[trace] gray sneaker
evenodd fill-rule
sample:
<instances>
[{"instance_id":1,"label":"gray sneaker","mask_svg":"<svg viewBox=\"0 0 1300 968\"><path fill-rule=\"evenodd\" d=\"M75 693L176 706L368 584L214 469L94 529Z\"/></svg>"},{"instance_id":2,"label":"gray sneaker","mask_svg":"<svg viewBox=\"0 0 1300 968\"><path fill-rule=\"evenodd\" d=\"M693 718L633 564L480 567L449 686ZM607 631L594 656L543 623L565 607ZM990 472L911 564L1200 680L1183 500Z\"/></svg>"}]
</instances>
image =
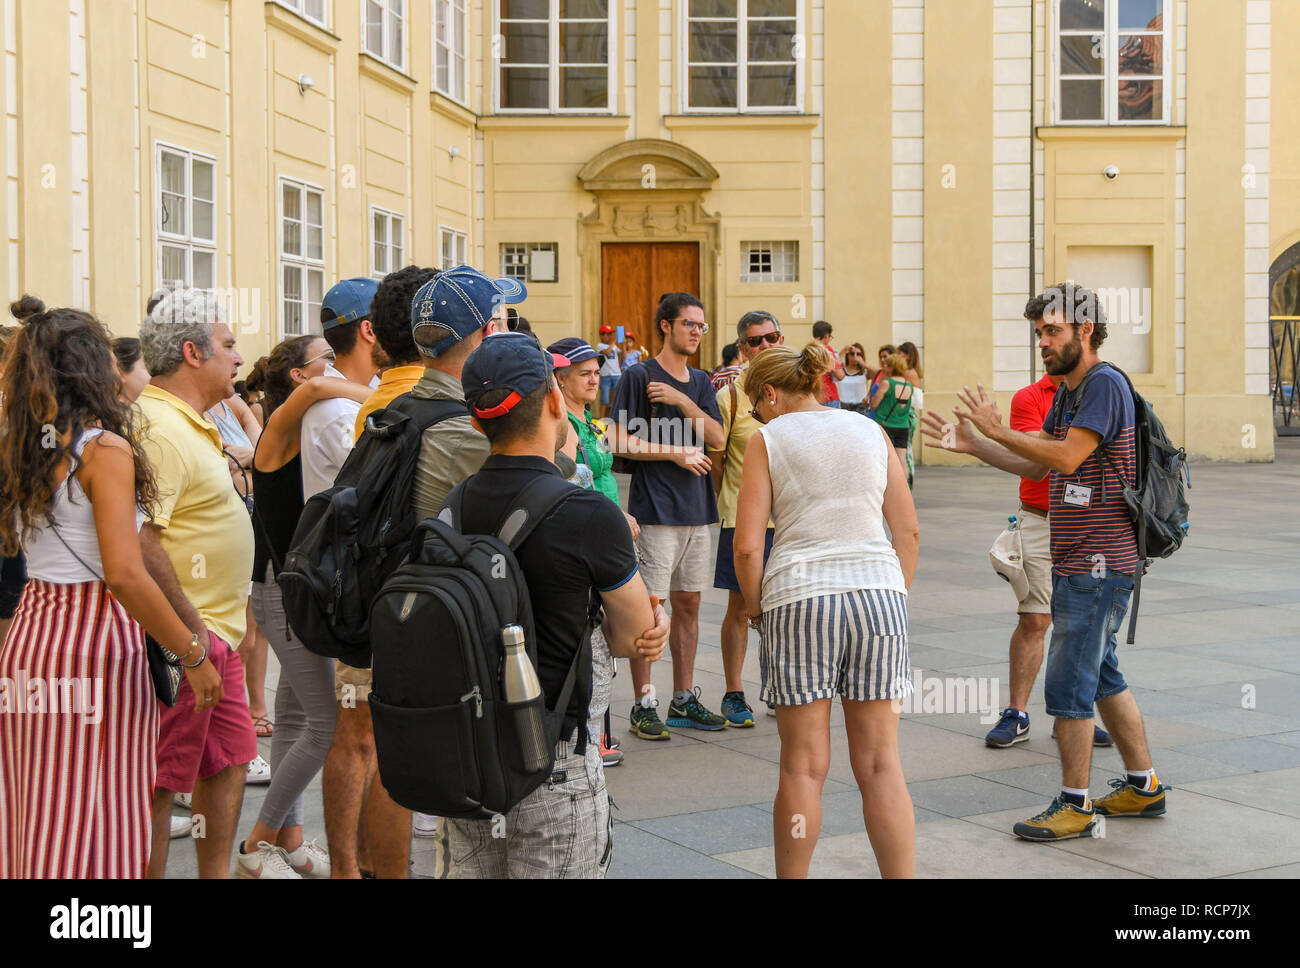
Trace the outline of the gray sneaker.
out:
<instances>
[{"instance_id":1,"label":"gray sneaker","mask_svg":"<svg viewBox=\"0 0 1300 968\"><path fill-rule=\"evenodd\" d=\"M659 718L657 712L658 701L654 700L650 706L643 706L640 702L634 703L630 716L630 728L634 734L644 739L653 740L668 740L670 736L668 729Z\"/></svg>"},{"instance_id":2,"label":"gray sneaker","mask_svg":"<svg viewBox=\"0 0 1300 968\"><path fill-rule=\"evenodd\" d=\"M724 717L711 712L704 707L699 699L701 687L696 686L692 696L679 705L676 698L670 703L667 722L669 726L700 729L710 731L722 730L726 727L727 721Z\"/></svg>"}]
</instances>

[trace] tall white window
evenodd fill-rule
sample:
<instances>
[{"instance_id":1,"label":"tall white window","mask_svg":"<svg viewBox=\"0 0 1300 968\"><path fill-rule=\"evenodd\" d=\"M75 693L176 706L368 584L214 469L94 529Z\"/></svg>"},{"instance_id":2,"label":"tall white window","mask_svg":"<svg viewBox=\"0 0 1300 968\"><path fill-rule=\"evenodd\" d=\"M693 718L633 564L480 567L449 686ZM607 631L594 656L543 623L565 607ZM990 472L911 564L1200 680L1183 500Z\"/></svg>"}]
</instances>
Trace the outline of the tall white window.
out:
<instances>
[{"instance_id":1,"label":"tall white window","mask_svg":"<svg viewBox=\"0 0 1300 968\"><path fill-rule=\"evenodd\" d=\"M320 310L324 289L324 215L323 192L320 188L283 177L280 181L280 244L281 326L284 337L320 332Z\"/></svg>"},{"instance_id":2,"label":"tall white window","mask_svg":"<svg viewBox=\"0 0 1300 968\"><path fill-rule=\"evenodd\" d=\"M281 5L297 12L306 18L324 27L327 25L326 0L277 0Z\"/></svg>"},{"instance_id":3,"label":"tall white window","mask_svg":"<svg viewBox=\"0 0 1300 968\"><path fill-rule=\"evenodd\" d=\"M446 270L466 263L467 237L466 233L444 226L440 226L440 270Z\"/></svg>"},{"instance_id":4,"label":"tall white window","mask_svg":"<svg viewBox=\"0 0 1300 968\"><path fill-rule=\"evenodd\" d=\"M805 41L801 0L684 0L683 5L687 56L683 59L685 108L690 111L722 113L794 113L803 109Z\"/></svg>"},{"instance_id":5,"label":"tall white window","mask_svg":"<svg viewBox=\"0 0 1300 968\"><path fill-rule=\"evenodd\" d=\"M433 44L434 50L434 88L439 92L461 103L466 103L468 87L468 29L467 0L433 0L434 8Z\"/></svg>"},{"instance_id":6,"label":"tall white window","mask_svg":"<svg viewBox=\"0 0 1300 968\"><path fill-rule=\"evenodd\" d=\"M615 3L610 0L496 0L493 5L497 39L492 48L497 80L494 89L495 108L500 111L523 112L609 113L614 102L615 79L611 38L616 37Z\"/></svg>"},{"instance_id":7,"label":"tall white window","mask_svg":"<svg viewBox=\"0 0 1300 968\"><path fill-rule=\"evenodd\" d=\"M1172 86L1171 0L1054 0L1053 88L1054 116L1061 124L1169 124Z\"/></svg>"},{"instance_id":8,"label":"tall white window","mask_svg":"<svg viewBox=\"0 0 1300 968\"><path fill-rule=\"evenodd\" d=\"M371 274L377 279L404 266L404 220L403 215L372 206L371 210L372 226L372 263Z\"/></svg>"},{"instance_id":9,"label":"tall white window","mask_svg":"<svg viewBox=\"0 0 1300 968\"><path fill-rule=\"evenodd\" d=\"M157 284L163 286L179 283L186 287L213 288L216 284L215 158L160 144L157 148L156 262Z\"/></svg>"},{"instance_id":10,"label":"tall white window","mask_svg":"<svg viewBox=\"0 0 1300 968\"><path fill-rule=\"evenodd\" d=\"M363 0L363 50L399 70L405 70L405 34L406 0Z\"/></svg>"}]
</instances>

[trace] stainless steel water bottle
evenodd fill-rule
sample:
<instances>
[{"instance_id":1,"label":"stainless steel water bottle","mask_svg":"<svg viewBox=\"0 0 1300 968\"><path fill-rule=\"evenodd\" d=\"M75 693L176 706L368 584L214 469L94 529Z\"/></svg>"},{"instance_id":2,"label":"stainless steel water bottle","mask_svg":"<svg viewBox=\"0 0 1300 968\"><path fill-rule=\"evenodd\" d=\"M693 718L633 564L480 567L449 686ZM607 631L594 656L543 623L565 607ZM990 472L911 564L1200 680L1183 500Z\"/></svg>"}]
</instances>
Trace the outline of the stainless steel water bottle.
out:
<instances>
[{"instance_id":1,"label":"stainless steel water bottle","mask_svg":"<svg viewBox=\"0 0 1300 968\"><path fill-rule=\"evenodd\" d=\"M501 630L505 655L502 688L506 701L512 704L529 702L541 696L542 692L538 675L526 651L524 631L520 626L510 625ZM532 702L528 705L514 710L513 716L524 767L529 772L545 768L551 760L546 741L542 702Z\"/></svg>"}]
</instances>

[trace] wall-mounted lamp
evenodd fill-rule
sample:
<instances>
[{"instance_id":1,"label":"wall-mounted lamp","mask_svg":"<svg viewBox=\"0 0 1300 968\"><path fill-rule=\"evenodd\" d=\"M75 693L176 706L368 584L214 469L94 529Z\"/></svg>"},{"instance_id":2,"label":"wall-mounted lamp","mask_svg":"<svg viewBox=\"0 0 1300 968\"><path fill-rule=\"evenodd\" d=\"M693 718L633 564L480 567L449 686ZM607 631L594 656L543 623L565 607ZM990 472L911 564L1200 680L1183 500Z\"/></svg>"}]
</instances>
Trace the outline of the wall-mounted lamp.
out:
<instances>
[{"instance_id":1,"label":"wall-mounted lamp","mask_svg":"<svg viewBox=\"0 0 1300 968\"><path fill-rule=\"evenodd\" d=\"M1114 165L1108 165L1102 172L1103 176L1108 180L1112 181L1117 179L1120 174L1120 169Z\"/></svg>"},{"instance_id":2,"label":"wall-mounted lamp","mask_svg":"<svg viewBox=\"0 0 1300 968\"><path fill-rule=\"evenodd\" d=\"M314 87L315 83L311 77L305 74L299 74L297 81L300 93L305 95L306 91Z\"/></svg>"},{"instance_id":3,"label":"wall-mounted lamp","mask_svg":"<svg viewBox=\"0 0 1300 968\"><path fill-rule=\"evenodd\" d=\"M461 155L461 151L458 146L453 144L454 145L449 146L448 151L450 157L453 158L459 157Z\"/></svg>"}]
</instances>

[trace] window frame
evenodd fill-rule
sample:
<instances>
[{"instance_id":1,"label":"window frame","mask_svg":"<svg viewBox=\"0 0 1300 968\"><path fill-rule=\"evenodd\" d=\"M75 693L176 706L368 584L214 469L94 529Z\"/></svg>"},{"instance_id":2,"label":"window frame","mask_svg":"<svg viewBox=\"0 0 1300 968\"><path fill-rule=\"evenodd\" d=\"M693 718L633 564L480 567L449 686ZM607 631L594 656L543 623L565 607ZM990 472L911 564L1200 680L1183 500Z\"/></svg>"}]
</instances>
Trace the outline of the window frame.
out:
<instances>
[{"instance_id":1,"label":"window frame","mask_svg":"<svg viewBox=\"0 0 1300 968\"><path fill-rule=\"evenodd\" d=\"M560 274L559 253L559 242L512 242L499 243L499 263L501 278L514 278L526 284L548 285L558 283ZM555 278L543 280L533 278L531 254L537 251L549 251L555 258ZM524 270L523 276L513 276L508 273L506 263L507 249L522 249L527 261L521 263Z\"/></svg>"},{"instance_id":2,"label":"window frame","mask_svg":"<svg viewBox=\"0 0 1300 968\"><path fill-rule=\"evenodd\" d=\"M323 8L322 18L318 19L306 11L305 5L309 0L275 0L279 5L291 11L309 22L328 30L330 21L330 0L321 0Z\"/></svg>"},{"instance_id":3,"label":"window frame","mask_svg":"<svg viewBox=\"0 0 1300 968\"><path fill-rule=\"evenodd\" d=\"M185 279L179 280L185 286L194 286L193 259L196 250L212 256L212 289L218 285L218 204L219 182L217 157L157 139L154 144L154 206L155 288L169 286L178 280L164 278L163 269L163 246L185 249ZM162 223L163 202L162 160L165 152L184 159L185 183L183 196L186 214L186 232L178 233L165 230ZM211 239L194 235L194 220L193 167L196 160L210 165L212 169L212 197L209 201L212 206L212 234Z\"/></svg>"},{"instance_id":4,"label":"window frame","mask_svg":"<svg viewBox=\"0 0 1300 968\"><path fill-rule=\"evenodd\" d=\"M1105 0L1103 35L1105 44L1103 72L1100 76L1103 87L1103 119L1065 119L1061 117L1061 64L1060 47L1062 36L1060 8L1061 0L1053 0L1048 5L1049 26L1047 55L1050 64L1051 86L1049 95L1052 124L1060 126L1099 127L1122 126L1173 126L1172 115L1175 86L1173 0L1162 0L1162 28L1159 34L1162 45L1162 70L1158 77L1142 75L1121 75L1137 80L1159 80L1161 84L1161 118L1119 120L1118 116L1119 60L1119 35L1137 33L1148 36L1158 36L1155 32L1131 28L1122 31L1119 26L1118 8L1119 0ZM1095 30L1073 28L1065 36L1098 36ZM1097 76L1065 75L1064 80L1095 80Z\"/></svg>"},{"instance_id":5,"label":"window frame","mask_svg":"<svg viewBox=\"0 0 1300 968\"><path fill-rule=\"evenodd\" d=\"M361 0L359 7L361 31L359 44L361 52L376 59L402 73L406 73L408 37L411 16L410 5L411 0ZM370 2L378 3L383 11L381 35L384 52L377 52L370 49L367 42L367 7ZM402 25L400 60L391 59L386 50L389 40L389 16L395 16ZM393 14L392 7L394 3L401 3L403 12L400 16Z\"/></svg>"},{"instance_id":6,"label":"window frame","mask_svg":"<svg viewBox=\"0 0 1300 968\"><path fill-rule=\"evenodd\" d=\"M800 282L800 243L798 239L743 239L740 243L740 285L788 285ZM772 271L769 278L755 278L751 276L750 263L751 252L765 248L769 252ZM786 256L791 258L790 264L793 268L793 278L778 278L775 270L779 252L782 266L786 266Z\"/></svg>"},{"instance_id":7,"label":"window frame","mask_svg":"<svg viewBox=\"0 0 1300 968\"><path fill-rule=\"evenodd\" d=\"M405 226L405 214L371 204L369 208L370 218L370 237L371 277L381 280L385 275L404 267L406 251ZM384 245L389 266L381 272L375 261L375 248L377 244L374 228L377 215L385 219L387 235ZM394 260L394 249L398 256ZM394 234L395 223L398 230ZM394 244L395 236L398 241Z\"/></svg>"},{"instance_id":8,"label":"window frame","mask_svg":"<svg viewBox=\"0 0 1300 968\"><path fill-rule=\"evenodd\" d=\"M620 38L618 32L618 16L621 0L607 0L608 60L606 66L607 88L607 105L603 108L560 107L560 81L559 0L548 0L548 106L543 108L501 107L503 59L506 45L502 27L500 3L492 2L492 40L489 61L492 78L491 89L491 109L493 114L514 115L569 115L610 116L615 114L618 101L618 80L620 57ZM599 22L595 18L564 18Z\"/></svg>"},{"instance_id":9,"label":"window frame","mask_svg":"<svg viewBox=\"0 0 1300 968\"><path fill-rule=\"evenodd\" d=\"M471 28L470 20L472 12L470 0L430 0L433 7L431 21L432 72L431 85L434 91L468 108L470 94L471 64L470 60ZM442 44L437 37L438 16L445 4L448 8L464 9L464 29L459 39L460 43L459 51L455 48ZM451 59L448 72L449 86L454 89L454 59L458 52L462 62L461 75L460 79L464 93L463 97L458 97L450 90L444 90L438 86L438 59L441 49L448 51Z\"/></svg>"},{"instance_id":10,"label":"window frame","mask_svg":"<svg viewBox=\"0 0 1300 968\"><path fill-rule=\"evenodd\" d=\"M794 106L752 107L748 105L748 0L737 0L737 100L736 107L695 107L690 104L690 23L690 0L679 0L678 26L680 42L677 46L678 65L679 109L683 115L801 115L805 112L807 79L807 60L810 55L806 6L806 0L795 0L795 38L802 38L801 55L794 60L796 87ZM698 19L728 20L731 18L693 18ZM779 62L757 62L761 65Z\"/></svg>"},{"instance_id":11,"label":"window frame","mask_svg":"<svg viewBox=\"0 0 1300 968\"><path fill-rule=\"evenodd\" d=\"M468 232L445 224L439 224L439 271L445 271L458 265L467 264L469 243L468 245ZM444 265L444 240L449 235L459 243L457 247L460 251L459 261L453 260L451 265Z\"/></svg>"},{"instance_id":12,"label":"window frame","mask_svg":"<svg viewBox=\"0 0 1300 968\"><path fill-rule=\"evenodd\" d=\"M318 270L321 275L321 297L325 294L327 244L325 190L323 186L296 177L280 174L276 179L277 205L277 323L281 338L318 333L320 328L319 313L314 321L307 318L306 310L310 302L308 298L307 274L308 270ZM300 233L302 251L300 255L286 254L284 247L284 190L286 186L296 187L300 193L302 217L300 224L305 228ZM286 331L284 273L286 264L299 269L300 294L303 328L298 334ZM317 260L307 256L307 241L306 196L309 191L321 195L321 258Z\"/></svg>"}]
</instances>

